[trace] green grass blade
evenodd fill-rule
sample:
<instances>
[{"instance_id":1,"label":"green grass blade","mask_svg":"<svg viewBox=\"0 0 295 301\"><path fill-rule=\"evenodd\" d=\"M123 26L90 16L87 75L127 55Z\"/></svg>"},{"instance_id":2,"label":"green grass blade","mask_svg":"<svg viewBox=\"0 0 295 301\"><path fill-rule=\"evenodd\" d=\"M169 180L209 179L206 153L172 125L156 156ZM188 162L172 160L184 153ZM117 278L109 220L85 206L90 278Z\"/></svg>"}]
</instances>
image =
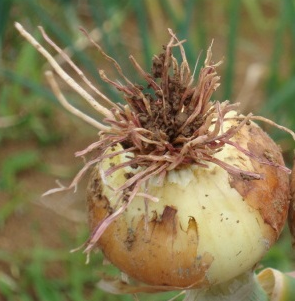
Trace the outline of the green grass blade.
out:
<instances>
[{"instance_id":1,"label":"green grass blade","mask_svg":"<svg viewBox=\"0 0 295 301\"><path fill-rule=\"evenodd\" d=\"M101 40L105 51L108 55L117 59L118 55L121 51L117 48L117 44L121 41L120 32L119 30L126 19L131 9L130 5L130 1L115 2L109 1L102 1L98 4L96 0L89 0L89 7L91 14L93 20L97 28L100 29L102 36ZM105 24L108 24L107 29Z\"/></svg>"},{"instance_id":2,"label":"green grass blade","mask_svg":"<svg viewBox=\"0 0 295 301\"><path fill-rule=\"evenodd\" d=\"M229 3L228 17L229 21L228 29L229 28L227 44L227 50L226 57L228 58L225 70L224 80L223 84L224 90L224 99L230 99L232 95L232 90L234 77L235 59L236 47L238 39L238 29L240 17L240 12L241 0L231 0Z\"/></svg>"},{"instance_id":3,"label":"green grass blade","mask_svg":"<svg viewBox=\"0 0 295 301\"><path fill-rule=\"evenodd\" d=\"M31 279L31 283L34 284L34 290L38 299L41 300L60 301L65 300L65 297L61 294L59 292L54 282L55 281L48 281L48 280L45 274L44 268L44 264L41 263L43 262L34 262L28 267L28 271L26 272L30 275L28 275Z\"/></svg>"},{"instance_id":4,"label":"green grass blade","mask_svg":"<svg viewBox=\"0 0 295 301\"><path fill-rule=\"evenodd\" d=\"M106 18L105 6L100 3L98 5L97 1L93 0L89 0L89 7L91 15L92 18L97 28L101 29L102 38L101 39L104 49L111 57L115 56L114 48L111 46L111 42L109 37L106 33L105 35L105 30L103 30L104 26L104 21Z\"/></svg>"},{"instance_id":5,"label":"green grass blade","mask_svg":"<svg viewBox=\"0 0 295 301\"><path fill-rule=\"evenodd\" d=\"M198 0L197 1L193 0L187 0L185 4L185 18L182 23L180 27L180 31L179 33L181 37L188 37L188 35L191 22L192 24L192 19L194 11L194 8L198 9L199 7L200 1Z\"/></svg>"},{"instance_id":6,"label":"green grass blade","mask_svg":"<svg viewBox=\"0 0 295 301\"><path fill-rule=\"evenodd\" d=\"M293 102L294 104L295 86L295 75L289 80L279 89L272 94L269 98L267 102L267 104L264 108L263 113L264 111L266 115L272 113L276 112L281 108L287 108L285 107L291 108L286 104L288 100L293 100L289 102L291 106ZM292 110L291 113L293 114ZM287 113L291 111L286 112Z\"/></svg>"},{"instance_id":7,"label":"green grass blade","mask_svg":"<svg viewBox=\"0 0 295 301\"><path fill-rule=\"evenodd\" d=\"M58 102L52 91L42 85L38 82L28 79L28 78L10 70L3 69L1 70L0 71L0 76L4 77L5 79L23 87L30 89L32 93L33 94L38 96L49 100L55 103L57 103Z\"/></svg>"},{"instance_id":8,"label":"green grass blade","mask_svg":"<svg viewBox=\"0 0 295 301\"><path fill-rule=\"evenodd\" d=\"M20 172L26 170L35 166L39 163L39 156L38 152L31 150L30 151L26 151L8 156L4 162L2 163L1 170L1 178L0 187L7 189L13 189L13 187L17 185L16 175Z\"/></svg>"},{"instance_id":9,"label":"green grass blade","mask_svg":"<svg viewBox=\"0 0 295 301\"><path fill-rule=\"evenodd\" d=\"M270 65L269 70L270 74L269 78L267 82L266 89L267 96L270 97L275 91L279 85L279 79L281 59L284 51L284 47L282 47L283 43L283 40L285 29L287 22L286 13L287 15L286 6L283 0L280 4L280 13L278 21L277 19L277 24L276 33L273 42L273 50L270 62Z\"/></svg>"},{"instance_id":10,"label":"green grass blade","mask_svg":"<svg viewBox=\"0 0 295 301\"><path fill-rule=\"evenodd\" d=\"M142 45L143 55L144 62L146 67L150 66L151 59L153 54L152 52L152 48L151 46L152 44L149 33L148 18L146 11L145 5L144 1L133 0L132 2L133 6L136 16L137 23L139 28L139 33Z\"/></svg>"},{"instance_id":11,"label":"green grass blade","mask_svg":"<svg viewBox=\"0 0 295 301\"><path fill-rule=\"evenodd\" d=\"M12 6L13 6L14 2L13 0L1 0L0 3L0 59L2 56L2 45L4 38L5 31L10 14Z\"/></svg>"},{"instance_id":12,"label":"green grass blade","mask_svg":"<svg viewBox=\"0 0 295 301\"><path fill-rule=\"evenodd\" d=\"M193 20L192 20L195 9L200 9L200 0L194 1L196 0L189 0L185 2L184 15L184 20L182 20L178 29L178 34L180 41L181 39L185 39L187 40L184 46L186 51L186 55L189 62L191 63L196 61L197 55L197 51L194 51L194 48L190 38L189 39L189 34L190 26Z\"/></svg>"},{"instance_id":13,"label":"green grass blade","mask_svg":"<svg viewBox=\"0 0 295 301\"><path fill-rule=\"evenodd\" d=\"M165 11L167 13L169 21L170 19L174 27L174 29L179 28L181 21L179 17L173 8L173 3L172 3L168 0L162 0L161 2L162 8L163 6L163 11Z\"/></svg>"},{"instance_id":14,"label":"green grass blade","mask_svg":"<svg viewBox=\"0 0 295 301\"><path fill-rule=\"evenodd\" d=\"M269 26L268 21L268 17L264 15L264 7L258 1L254 0L243 0L243 5L248 14L249 14L251 22L253 22L253 23L258 30L266 30L268 27Z\"/></svg>"},{"instance_id":15,"label":"green grass blade","mask_svg":"<svg viewBox=\"0 0 295 301\"><path fill-rule=\"evenodd\" d=\"M198 47L204 51L206 51L207 47L208 47L207 42L207 38L205 14L205 6L206 8L205 1L203 0L198 0L199 5L198 6L196 12L196 29L198 40Z\"/></svg>"},{"instance_id":16,"label":"green grass blade","mask_svg":"<svg viewBox=\"0 0 295 301\"><path fill-rule=\"evenodd\" d=\"M295 8L294 1L290 0L284 0L286 9L285 10L287 19L288 18L290 29L290 39L292 44L291 47L292 53L294 53L295 51L295 21L294 23L295 17ZM290 62L292 65L292 72L294 72L295 70L295 60L293 60Z\"/></svg>"}]
</instances>

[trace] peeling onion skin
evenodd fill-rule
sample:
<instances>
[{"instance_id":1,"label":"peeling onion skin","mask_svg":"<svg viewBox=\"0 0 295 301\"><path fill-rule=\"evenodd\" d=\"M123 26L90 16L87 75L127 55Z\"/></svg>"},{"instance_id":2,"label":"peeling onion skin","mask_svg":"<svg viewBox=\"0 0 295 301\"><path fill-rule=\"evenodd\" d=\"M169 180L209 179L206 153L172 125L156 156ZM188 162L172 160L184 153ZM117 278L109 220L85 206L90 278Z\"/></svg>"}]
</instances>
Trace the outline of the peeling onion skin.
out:
<instances>
[{"instance_id":1,"label":"peeling onion skin","mask_svg":"<svg viewBox=\"0 0 295 301\"><path fill-rule=\"evenodd\" d=\"M166 177L162 187L158 187L155 179L151 179L148 184L148 193L159 198L158 204L149 200L147 212L143 197L136 197L123 214L110 224L101 237L97 244L108 260L132 278L150 285L177 288L204 288L227 281L253 268L278 238L286 221L289 203L289 183L288 174L276 167L259 163L256 159L250 158L232 146L226 144L221 152L216 153L215 157L242 170L246 170L264 174L265 178L260 180L253 180L231 175L217 164L209 163L207 168L196 166L187 166L182 169L170 171ZM241 130L231 139L264 161L269 160L284 165L280 149L254 122L241 128ZM101 221L113 212L116 201L112 190L103 184L100 178L98 168L95 167L88 186L87 195L90 228L93 231ZM114 188L121 186L125 182L124 173L138 171L128 167L117 171L108 178L108 184ZM123 154L110 159L104 159L103 169L107 169L110 164L117 164L127 159ZM237 121L224 121L225 128L235 125Z\"/></svg>"}]
</instances>

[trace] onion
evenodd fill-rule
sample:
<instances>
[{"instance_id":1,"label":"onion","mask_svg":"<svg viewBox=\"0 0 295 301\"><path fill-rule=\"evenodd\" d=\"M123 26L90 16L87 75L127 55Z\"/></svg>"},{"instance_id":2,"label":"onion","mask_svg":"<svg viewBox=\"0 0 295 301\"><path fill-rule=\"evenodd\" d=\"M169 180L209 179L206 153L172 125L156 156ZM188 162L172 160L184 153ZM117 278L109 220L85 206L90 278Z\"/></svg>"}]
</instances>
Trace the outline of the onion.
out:
<instances>
[{"instance_id":1,"label":"onion","mask_svg":"<svg viewBox=\"0 0 295 301\"><path fill-rule=\"evenodd\" d=\"M117 62L105 54L100 47L89 37L94 46L102 53L104 57L113 63L125 84L111 81L101 69L101 78L123 93L127 105L115 104L91 84L83 73L59 47L51 41L41 27L41 32L45 39L77 73L89 88L111 108L103 106L64 71L47 50L16 22L16 28L49 62L60 77L88 102L104 119L102 123L84 114L69 104L60 90L51 71L46 74L53 90L63 106L99 130L99 140L75 155L80 156L92 154L92 158L77 175L70 186L53 189L46 194L76 187L80 179L91 166L95 164L87 191L87 198L91 236L85 244L85 252L89 255L92 249L97 247L102 250L106 258L131 278L149 285L135 287L131 285L126 289L123 282L119 283L104 280L103 287L109 291L134 293L140 291L148 292L166 290L189 289L186 300L196 300L201 293L205 300L266 300L267 296L253 276L253 272L258 262L279 237L287 217L289 205L289 169L285 167L280 148L270 138L253 120L264 121L288 132L295 138L293 132L262 117L250 115L244 116L238 113L238 104L210 100L212 95L219 85L219 78L216 71L221 62L212 63L211 46L196 83L186 59L184 48L173 32L169 30L171 38L160 55L154 56L151 74L144 71L131 55L130 60L147 83L145 87L134 84L126 78ZM294 234L294 206L290 210L289 221ZM177 61L173 54L175 48L180 49L181 61ZM294 196L294 180L292 186ZM258 294L260 298L253 298Z\"/></svg>"},{"instance_id":2,"label":"onion","mask_svg":"<svg viewBox=\"0 0 295 301\"><path fill-rule=\"evenodd\" d=\"M195 287L201 288L224 282L254 267L278 238L286 219L288 204L288 175L277 167L261 164L245 155L231 145L227 145L214 157L237 168L259 174L264 174L264 179L256 180L238 175L230 175L222 167L210 162L207 167L189 166L170 171L160 185L158 176L150 178L146 187L142 187L141 192L147 191L159 201L148 201L143 197L136 197L120 217L110 224L98 241L99 246L109 260L127 274L134 278L151 285L176 287L180 288ZM103 182L100 175L111 166L123 163L130 154L122 154L103 161L101 165L96 167L93 173L88 190L88 202L90 226L92 230L111 213L124 204L124 201L119 203L113 192L126 182L124 175L132 172L136 175L141 172L140 168L134 169L127 167L117 170ZM245 126L233 137L233 141L242 146L262 161L268 158L277 163L284 164L279 149L273 142L257 125L252 122ZM225 129L236 125L237 121L230 120L224 124ZM122 146L117 146L112 152L120 151Z\"/></svg>"}]
</instances>

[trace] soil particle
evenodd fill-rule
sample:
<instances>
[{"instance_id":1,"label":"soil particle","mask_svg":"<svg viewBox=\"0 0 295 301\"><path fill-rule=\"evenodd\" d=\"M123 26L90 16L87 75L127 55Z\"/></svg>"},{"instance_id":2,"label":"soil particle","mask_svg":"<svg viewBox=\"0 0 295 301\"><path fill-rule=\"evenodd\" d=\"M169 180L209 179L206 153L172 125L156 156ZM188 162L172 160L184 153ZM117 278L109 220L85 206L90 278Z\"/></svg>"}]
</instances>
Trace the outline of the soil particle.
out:
<instances>
[{"instance_id":1,"label":"soil particle","mask_svg":"<svg viewBox=\"0 0 295 301\"><path fill-rule=\"evenodd\" d=\"M125 241L125 244L129 252L132 248L132 246L135 240L135 235L133 229L129 228L128 231L127 237Z\"/></svg>"}]
</instances>

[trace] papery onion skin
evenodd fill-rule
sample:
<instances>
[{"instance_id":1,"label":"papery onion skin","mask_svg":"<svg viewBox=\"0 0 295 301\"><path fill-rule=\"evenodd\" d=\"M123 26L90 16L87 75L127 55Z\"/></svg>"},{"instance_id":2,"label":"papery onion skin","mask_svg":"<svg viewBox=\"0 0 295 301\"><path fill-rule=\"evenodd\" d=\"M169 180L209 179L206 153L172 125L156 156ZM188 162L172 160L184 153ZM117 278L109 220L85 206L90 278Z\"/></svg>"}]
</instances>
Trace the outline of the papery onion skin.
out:
<instances>
[{"instance_id":1,"label":"papery onion skin","mask_svg":"<svg viewBox=\"0 0 295 301\"><path fill-rule=\"evenodd\" d=\"M133 278L151 285L164 286L176 288L202 288L226 281L254 267L277 239L286 220L289 202L289 192L288 175L277 167L259 163L256 159L250 158L232 146L226 145L215 157L240 169L264 174L264 179L258 180L248 179L242 176L233 176L216 164L210 163L208 168L193 166L185 167L181 170L171 171L165 179L162 187L157 187L155 180L149 181L148 193L160 199L158 203L149 202L147 216L143 197L136 197L125 212L107 228L97 244L104 254L113 264ZM285 165L279 148L257 125L252 122L239 131L232 140L264 161L268 160L276 164ZM112 191L102 183L97 167L95 168L88 188L88 201L90 228L94 230L97 225L113 211L116 201ZM124 173L136 170L129 168L116 171L108 180L108 185L117 188L125 182ZM123 154L110 160L104 160L103 165L105 169L126 159ZM228 128L238 121L225 121L224 127ZM148 215L148 223L144 223Z\"/></svg>"}]
</instances>

